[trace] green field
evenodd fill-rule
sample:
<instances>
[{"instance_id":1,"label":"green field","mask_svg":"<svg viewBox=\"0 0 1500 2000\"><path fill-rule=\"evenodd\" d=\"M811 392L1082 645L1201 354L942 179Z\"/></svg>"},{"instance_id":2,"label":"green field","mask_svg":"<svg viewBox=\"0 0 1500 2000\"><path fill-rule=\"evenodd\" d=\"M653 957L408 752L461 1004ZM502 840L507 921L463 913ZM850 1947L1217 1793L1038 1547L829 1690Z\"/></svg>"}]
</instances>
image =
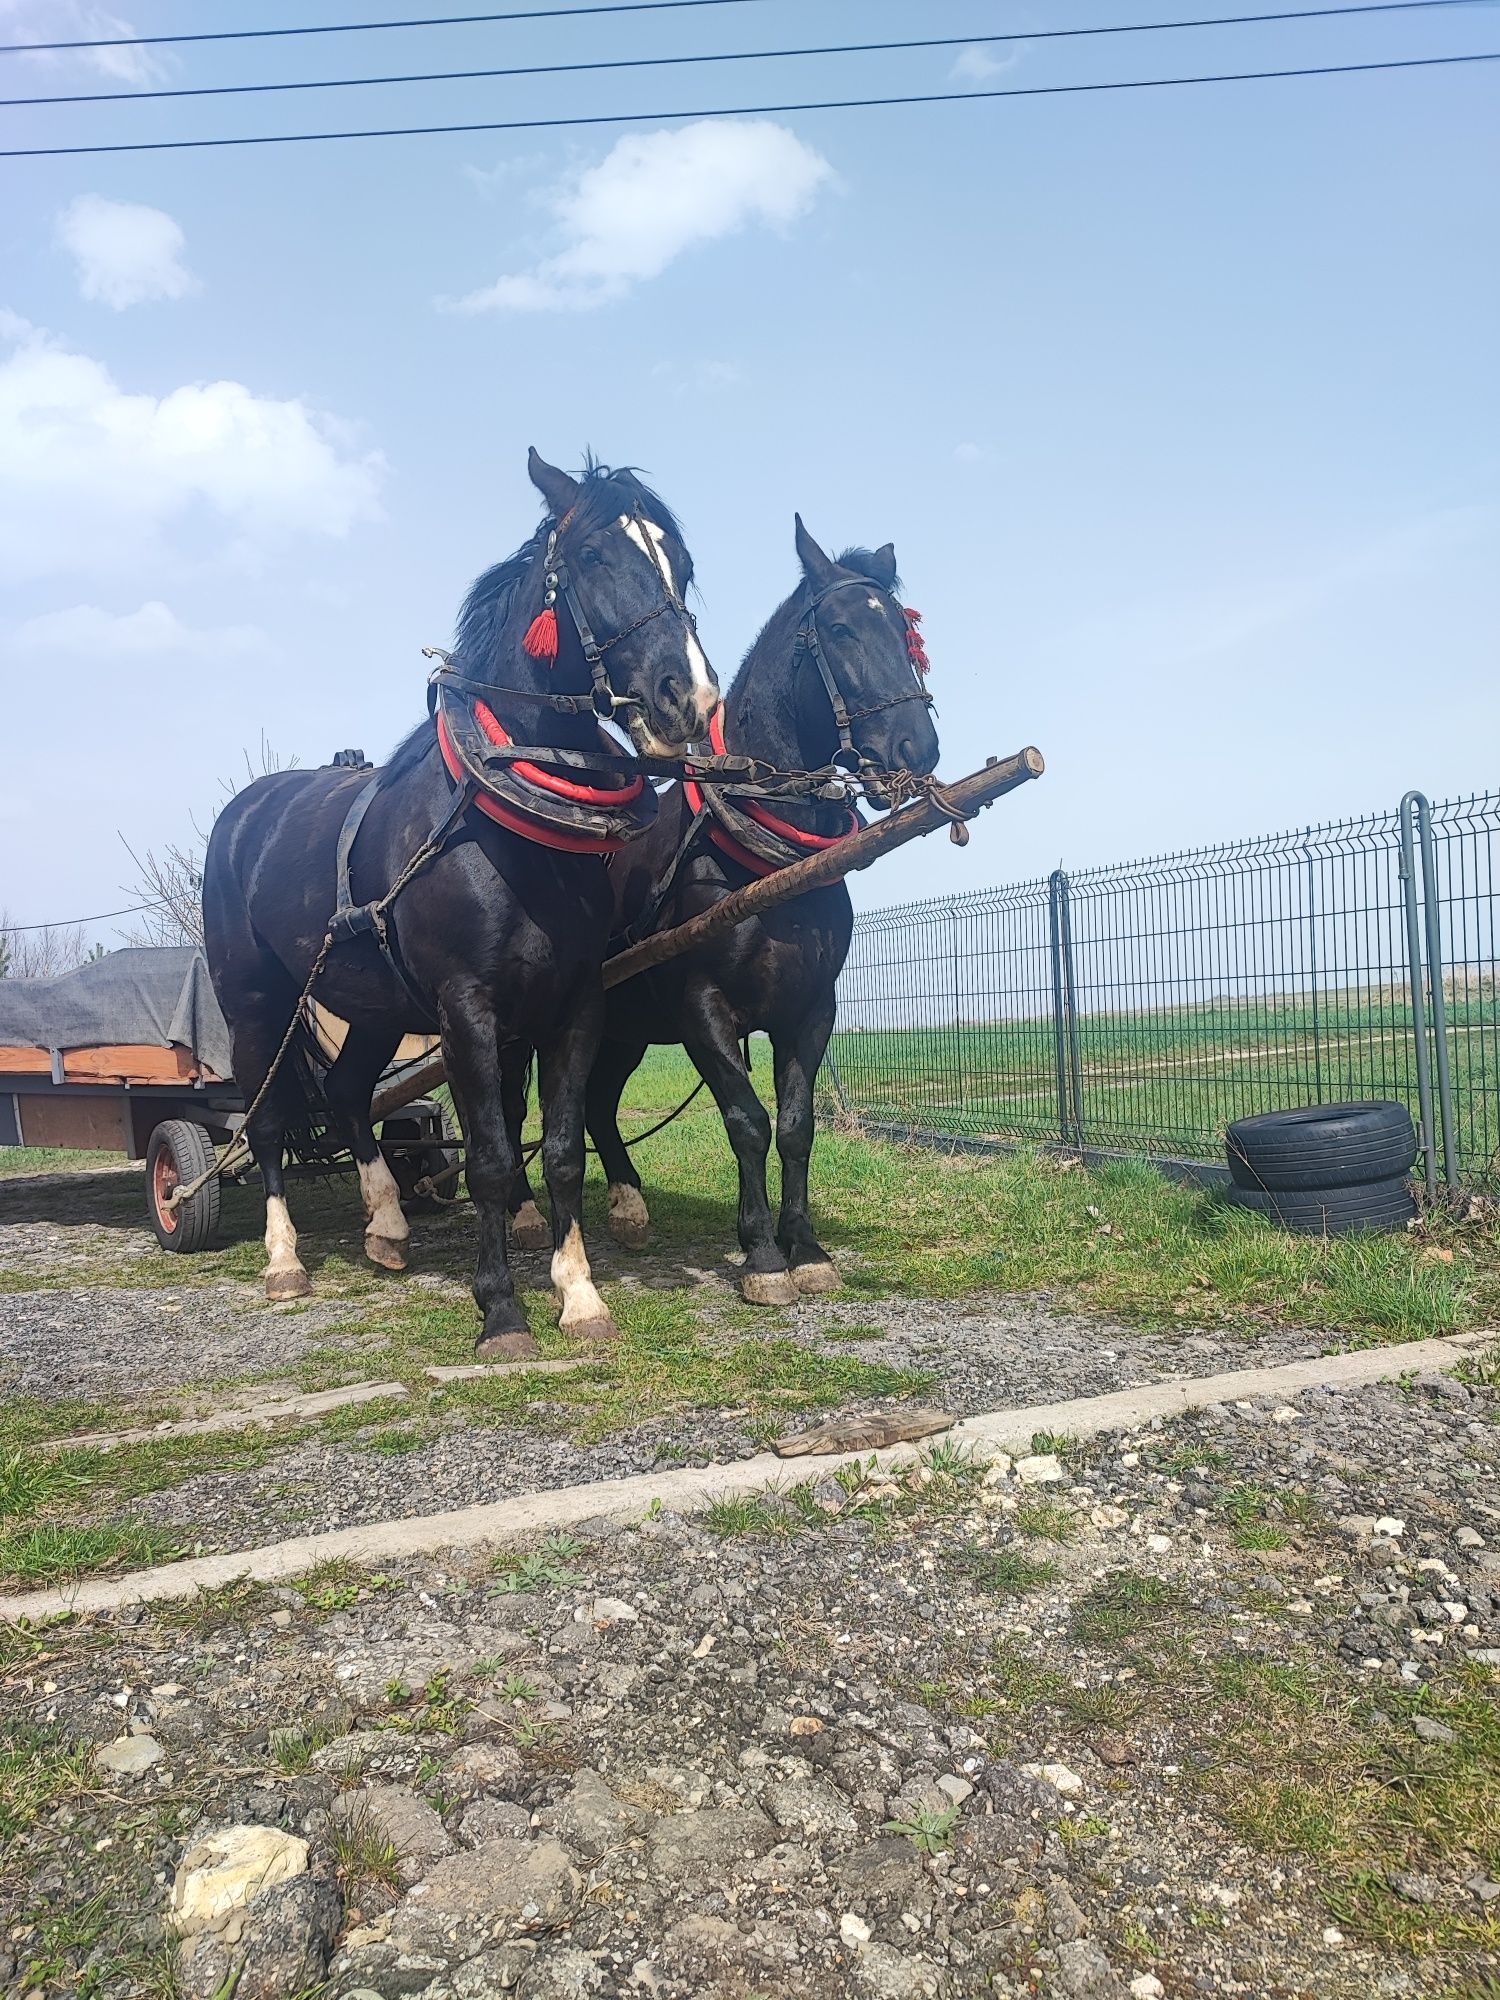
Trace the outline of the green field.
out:
<instances>
[{"instance_id":1,"label":"green field","mask_svg":"<svg viewBox=\"0 0 1500 2000\"><path fill-rule=\"evenodd\" d=\"M1142 1013L1083 1015L1078 1025L1083 1141L1107 1149L1221 1159L1225 1124L1234 1117L1309 1101L1386 1097L1418 1109L1417 1056L1405 994L1388 989L1340 994L1317 1004L1275 998ZM1056 1043L1049 1017L909 1028L840 1029L831 1045L842 1106L830 1071L823 1078L827 1108L844 1108L860 1119L964 1136L1051 1142L1074 1136L1059 1119ZM1450 1001L1448 1031L1459 1160L1464 1179L1472 1183L1500 1180L1500 1005L1492 991Z\"/></svg>"}]
</instances>

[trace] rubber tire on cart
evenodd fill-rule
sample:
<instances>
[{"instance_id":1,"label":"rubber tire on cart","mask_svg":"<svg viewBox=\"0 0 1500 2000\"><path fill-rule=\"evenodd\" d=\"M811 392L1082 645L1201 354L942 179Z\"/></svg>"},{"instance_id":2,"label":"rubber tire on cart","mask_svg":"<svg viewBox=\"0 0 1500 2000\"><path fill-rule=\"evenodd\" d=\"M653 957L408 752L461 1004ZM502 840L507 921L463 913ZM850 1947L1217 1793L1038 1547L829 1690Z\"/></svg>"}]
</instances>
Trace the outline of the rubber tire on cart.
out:
<instances>
[{"instance_id":1,"label":"rubber tire on cart","mask_svg":"<svg viewBox=\"0 0 1500 2000\"><path fill-rule=\"evenodd\" d=\"M1231 1204L1255 1212L1294 1234L1325 1236L1345 1235L1363 1229L1386 1233L1402 1230L1418 1212L1412 1190L1404 1175L1362 1185L1308 1190L1258 1190L1232 1186L1228 1197Z\"/></svg>"},{"instance_id":2,"label":"rubber tire on cart","mask_svg":"<svg viewBox=\"0 0 1500 2000\"><path fill-rule=\"evenodd\" d=\"M221 1183L217 1174L175 1209L165 1209L165 1200L178 1185L195 1180L215 1163L215 1151L204 1129L191 1121L175 1119L158 1124L151 1133L146 1156L145 1185L147 1209L152 1229L162 1248L173 1253L195 1253L210 1247L216 1235L220 1217Z\"/></svg>"},{"instance_id":3,"label":"rubber tire on cart","mask_svg":"<svg viewBox=\"0 0 1500 2000\"><path fill-rule=\"evenodd\" d=\"M1231 1177L1237 1186L1257 1192L1302 1191L1358 1187L1393 1180L1408 1173L1417 1158L1417 1140L1408 1108L1398 1102L1374 1100L1309 1106L1236 1120L1227 1127L1227 1148Z\"/></svg>"},{"instance_id":4,"label":"rubber tire on cart","mask_svg":"<svg viewBox=\"0 0 1500 2000\"><path fill-rule=\"evenodd\" d=\"M420 1213L435 1212L444 1205L440 1197L418 1195L415 1191L417 1181L425 1176L437 1176L453 1163L453 1154L440 1145L434 1144L417 1153L384 1149L386 1139L405 1141L422 1137L422 1128L416 1119L394 1116L383 1120L381 1127L382 1152L396 1179L402 1206ZM447 1112L439 1105L438 1110L438 1132L445 1141L453 1137ZM453 1191L450 1185L446 1190L450 1197Z\"/></svg>"}]
</instances>

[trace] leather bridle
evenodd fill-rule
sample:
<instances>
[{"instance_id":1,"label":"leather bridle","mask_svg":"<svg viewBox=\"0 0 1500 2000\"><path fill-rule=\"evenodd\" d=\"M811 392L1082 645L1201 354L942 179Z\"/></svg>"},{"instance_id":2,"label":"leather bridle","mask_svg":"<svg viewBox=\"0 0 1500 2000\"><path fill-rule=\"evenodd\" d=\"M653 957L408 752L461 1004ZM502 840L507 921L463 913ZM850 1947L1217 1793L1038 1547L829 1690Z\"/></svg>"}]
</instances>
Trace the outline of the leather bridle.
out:
<instances>
[{"instance_id":1,"label":"leather bridle","mask_svg":"<svg viewBox=\"0 0 1500 2000\"><path fill-rule=\"evenodd\" d=\"M872 764L853 743L852 723L913 701L931 707L934 699L921 683L918 668L913 660L913 687L885 700L850 709L840 688L819 629L818 608L837 592L849 589L880 590L890 602L897 603L892 594L871 578L853 575L825 585L810 597L800 620L794 644L794 656L809 656L818 670L832 710L840 747L832 762L850 773L884 768ZM896 603L904 627L909 621L909 613Z\"/></svg>"}]
</instances>

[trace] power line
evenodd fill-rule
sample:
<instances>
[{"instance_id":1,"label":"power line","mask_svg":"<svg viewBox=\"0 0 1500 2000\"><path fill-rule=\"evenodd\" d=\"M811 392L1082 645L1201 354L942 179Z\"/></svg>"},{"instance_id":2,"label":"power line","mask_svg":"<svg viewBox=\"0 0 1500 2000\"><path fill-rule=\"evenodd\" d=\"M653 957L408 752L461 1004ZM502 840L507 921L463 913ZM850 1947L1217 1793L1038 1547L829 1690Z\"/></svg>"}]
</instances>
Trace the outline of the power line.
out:
<instances>
[{"instance_id":1,"label":"power line","mask_svg":"<svg viewBox=\"0 0 1500 2000\"><path fill-rule=\"evenodd\" d=\"M544 130L689 119L708 119L861 108L880 108L1116 92L1448 67L1500 60L1500 51L1252 71L1015 87L993 90L924 93L892 96L563 116L527 120L479 121L437 125L0 149L0 158L74 156L207 149L401 137Z\"/></svg>"},{"instance_id":2,"label":"power line","mask_svg":"<svg viewBox=\"0 0 1500 2000\"><path fill-rule=\"evenodd\" d=\"M692 7L762 4L762 0L598 0L598 4L449 16L145 36L128 36L0 45L0 53L53 53L104 48L145 47L477 24L675 10Z\"/></svg>"},{"instance_id":3,"label":"power line","mask_svg":"<svg viewBox=\"0 0 1500 2000\"><path fill-rule=\"evenodd\" d=\"M1362 4L1282 10L1271 12L1000 33L681 55L672 55L431 72L219 85L0 98L0 107L130 102L539 76L878 52L898 52L1062 40L1412 12L1463 5L1465 0L1362 0Z\"/></svg>"},{"instance_id":4,"label":"power line","mask_svg":"<svg viewBox=\"0 0 1500 2000\"><path fill-rule=\"evenodd\" d=\"M128 915L169 906L170 898L159 898L120 909L88 916L41 923L0 925L0 938L14 934L53 930L68 930Z\"/></svg>"}]
</instances>

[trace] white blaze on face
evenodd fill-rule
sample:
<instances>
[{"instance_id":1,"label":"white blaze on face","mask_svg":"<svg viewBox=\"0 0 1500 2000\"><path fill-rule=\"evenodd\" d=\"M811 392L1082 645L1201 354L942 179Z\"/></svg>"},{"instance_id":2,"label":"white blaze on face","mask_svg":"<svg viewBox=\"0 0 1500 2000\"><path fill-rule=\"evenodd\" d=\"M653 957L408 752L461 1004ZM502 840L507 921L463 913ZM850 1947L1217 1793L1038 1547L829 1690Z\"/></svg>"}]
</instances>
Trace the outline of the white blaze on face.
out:
<instances>
[{"instance_id":1,"label":"white blaze on face","mask_svg":"<svg viewBox=\"0 0 1500 2000\"><path fill-rule=\"evenodd\" d=\"M653 521L621 515L620 523L629 539L652 561L669 593L680 605L684 600L671 566L664 530ZM706 722L718 705L718 693L705 655L692 626L686 626L684 644L690 670L691 685L701 717Z\"/></svg>"},{"instance_id":2,"label":"white blaze on face","mask_svg":"<svg viewBox=\"0 0 1500 2000\"><path fill-rule=\"evenodd\" d=\"M867 598L868 607L884 613L884 606L880 599L872 595Z\"/></svg>"}]
</instances>

